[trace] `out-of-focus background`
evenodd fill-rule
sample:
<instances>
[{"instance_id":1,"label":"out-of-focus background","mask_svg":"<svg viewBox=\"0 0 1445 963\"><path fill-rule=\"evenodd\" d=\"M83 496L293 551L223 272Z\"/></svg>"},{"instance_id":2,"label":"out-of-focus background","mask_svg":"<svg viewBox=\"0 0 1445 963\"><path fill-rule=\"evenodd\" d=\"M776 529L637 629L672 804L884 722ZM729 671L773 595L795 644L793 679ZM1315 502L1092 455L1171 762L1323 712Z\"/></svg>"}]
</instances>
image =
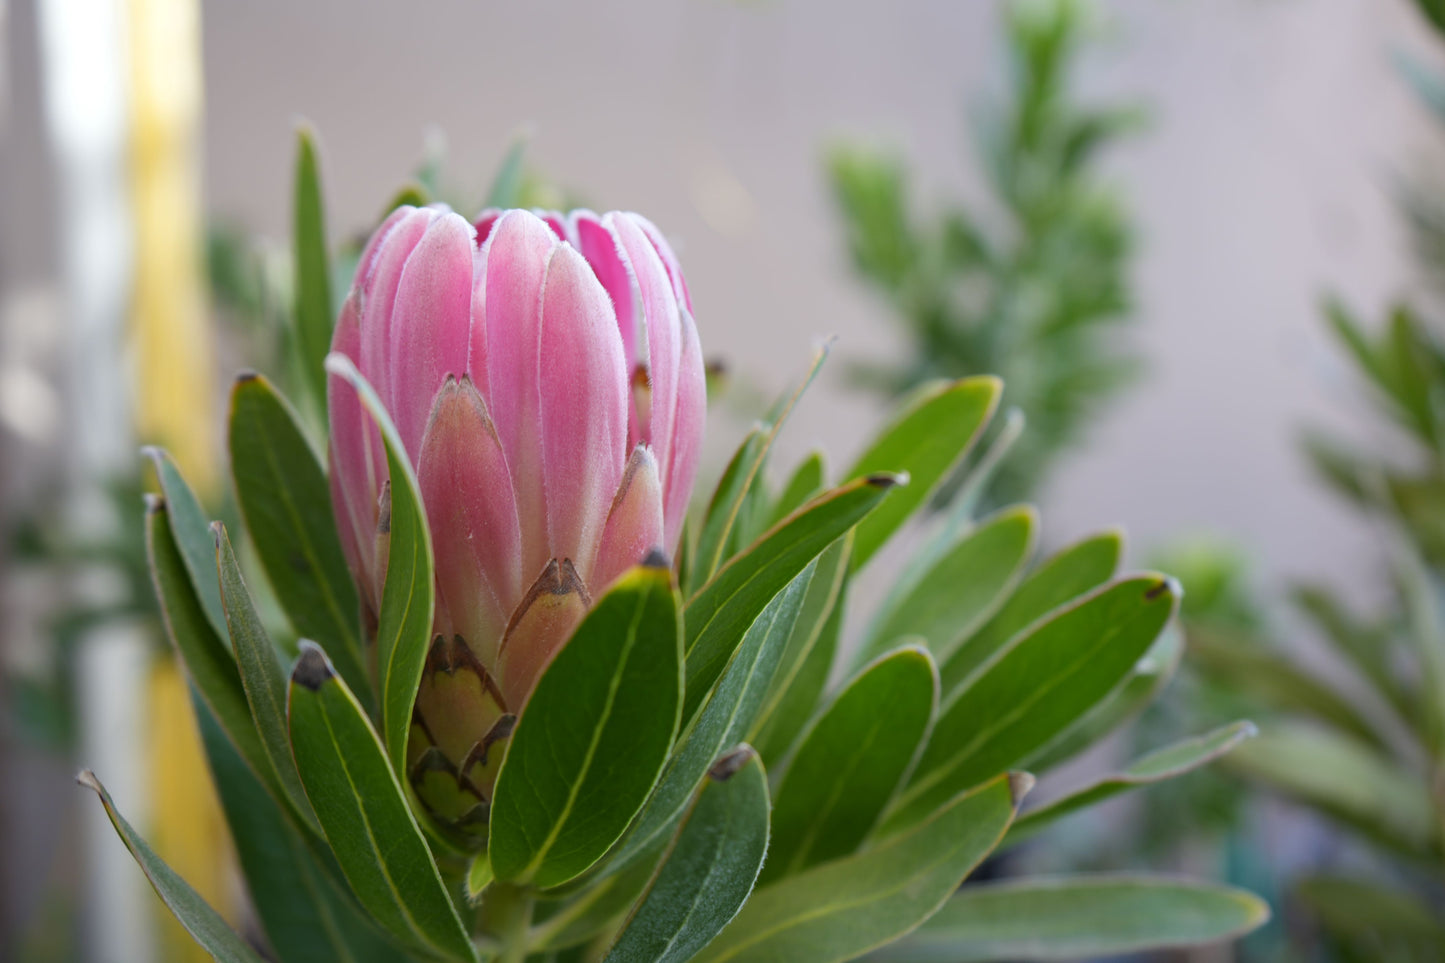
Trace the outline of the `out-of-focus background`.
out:
<instances>
[{"instance_id":1,"label":"out-of-focus background","mask_svg":"<svg viewBox=\"0 0 1445 963\"><path fill-rule=\"evenodd\" d=\"M686 269L706 350L729 372L713 417L712 463L725 457L756 405L800 373L817 338L836 334L833 360L783 438L784 463L818 446L841 466L882 417L889 372L918 368L906 317L929 310L921 290L955 283L870 262L854 236L888 220L889 175L905 189L905 209L933 245L935 211L966 210L1000 251L1019 237L996 173L1020 159L987 140L1022 88L1004 2L912 0L881 4L786 0L528 4L135 0L0 0L0 526L9 534L0 562L0 660L15 675L73 672L71 701L142 732L146 707L88 705L118 678L147 679L143 663L75 660L53 669L56 614L78 591L35 558L126 539L116 493L148 431L194 431L195 460L218 463L222 397L234 368L268 363L238 292L286 258L296 123L304 118L318 133L333 238L365 231L400 184L432 164L448 197L475 207L519 135L534 194L647 213L672 240ZM1402 63L1445 68L1445 48L1407 0L1120 0L1090 6L1061 89L1073 102L1117 106L1119 125L1089 158L1087 190L1108 194L1104 240L1079 232L1053 241L1071 252L1127 235L1101 262L1124 289L1101 306L1105 338L1130 370L1023 487L1043 506L1052 545L1112 523L1128 530L1133 563L1146 564L1193 535L1236 545L1244 584L1285 642L1309 654L1310 630L1281 599L1290 584L1319 581L1351 603L1376 604L1387 595L1378 525L1328 492L1299 448L1306 428L1390 444L1360 404L1361 384L1321 317L1330 294L1369 319L1423 288L1399 195L1440 156L1439 127L1403 75ZM82 931L87 855L72 770L95 734L47 730L43 693L7 687L0 726L0 956L111 959L91 941L44 937L47 927ZM178 228L180 257L203 250L177 225L192 217L210 233L214 285L198 289L189 323L153 331L139 309L186 312L184 292L148 289L142 272ZM1327 831L1276 812L1283 861L1307 862L1340 846ZM170 350L201 386L189 395L158 390L146 365ZM144 166L176 163L183 189L175 199L146 194ZM80 595L102 608L127 590L87 563ZM1017 283L1017 273L974 263L958 286ZM1294 959L1279 927L1261 952ZM111 775L117 797L157 788ZM142 885L130 866L116 885Z\"/></svg>"}]
</instances>

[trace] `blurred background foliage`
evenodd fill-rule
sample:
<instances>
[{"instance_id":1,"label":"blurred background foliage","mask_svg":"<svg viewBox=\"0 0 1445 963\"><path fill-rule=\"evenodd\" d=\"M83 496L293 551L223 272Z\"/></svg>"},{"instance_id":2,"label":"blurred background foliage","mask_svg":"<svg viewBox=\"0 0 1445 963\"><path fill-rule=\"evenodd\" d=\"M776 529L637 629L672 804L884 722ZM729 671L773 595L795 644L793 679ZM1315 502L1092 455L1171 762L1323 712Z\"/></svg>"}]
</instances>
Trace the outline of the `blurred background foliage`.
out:
<instances>
[{"instance_id":1,"label":"blurred background foliage","mask_svg":"<svg viewBox=\"0 0 1445 963\"><path fill-rule=\"evenodd\" d=\"M1032 0L1007 6L1004 39L1010 66L1008 90L980 110L973 141L990 195L981 203L928 199L920 216L907 164L893 153L852 142L833 147L827 167L855 272L881 299L908 339L907 358L900 364L855 360L850 371L857 386L892 398L931 378L993 373L1005 379L1005 404L1023 410L1029 427L995 476L986 503L1001 504L1028 497L1044 482L1055 459L1080 439L1108 401L1138 373L1138 359L1119 338L1130 317L1132 302L1128 275L1135 231L1120 194L1099 171L1101 157L1143 127L1144 111L1136 104L1087 104L1076 95L1075 63L1098 25L1094 9L1080 0Z\"/></svg>"}]
</instances>

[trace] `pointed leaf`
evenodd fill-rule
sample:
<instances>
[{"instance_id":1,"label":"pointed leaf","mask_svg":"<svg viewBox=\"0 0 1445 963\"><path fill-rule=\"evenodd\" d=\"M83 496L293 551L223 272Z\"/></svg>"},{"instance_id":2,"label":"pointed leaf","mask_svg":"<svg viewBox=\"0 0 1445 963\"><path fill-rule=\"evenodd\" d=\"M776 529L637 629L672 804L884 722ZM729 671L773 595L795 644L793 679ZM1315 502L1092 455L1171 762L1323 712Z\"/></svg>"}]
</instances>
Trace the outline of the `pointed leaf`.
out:
<instances>
[{"instance_id":1,"label":"pointed leaf","mask_svg":"<svg viewBox=\"0 0 1445 963\"><path fill-rule=\"evenodd\" d=\"M381 698L381 732L397 778L406 779L406 749L415 698L425 665L435 609L435 588L430 533L411 462L382 402L348 357L334 353L326 359L326 370L346 380L357 392L362 403L378 427L385 447L390 481L390 519L389 552L376 633L377 680Z\"/></svg>"},{"instance_id":2,"label":"pointed leaf","mask_svg":"<svg viewBox=\"0 0 1445 963\"><path fill-rule=\"evenodd\" d=\"M822 452L814 451L798 465L772 506L769 523L769 528L790 514L826 489L826 471Z\"/></svg>"},{"instance_id":3,"label":"pointed leaf","mask_svg":"<svg viewBox=\"0 0 1445 963\"><path fill-rule=\"evenodd\" d=\"M307 641L292 673L289 694L289 729L294 755L305 790L342 871L362 905L377 923L407 944L455 960L476 960L475 953L400 784L387 761L386 753L359 704L317 646Z\"/></svg>"},{"instance_id":4,"label":"pointed leaf","mask_svg":"<svg viewBox=\"0 0 1445 963\"><path fill-rule=\"evenodd\" d=\"M965 888L909 939L882 951L874 959L891 963L963 963L1011 959L1064 960L1104 957L1207 944L1240 937L1267 922L1270 909L1248 892L1214 884L1165 877L1096 875L987 882Z\"/></svg>"},{"instance_id":5,"label":"pointed leaf","mask_svg":"<svg viewBox=\"0 0 1445 963\"><path fill-rule=\"evenodd\" d=\"M758 539L747 551L731 560L689 602L684 613L686 630L687 688L683 719L689 721L721 674L747 628L770 600L820 553L874 509L899 482L893 475L875 475L855 480L813 500Z\"/></svg>"},{"instance_id":6,"label":"pointed leaf","mask_svg":"<svg viewBox=\"0 0 1445 963\"><path fill-rule=\"evenodd\" d=\"M304 382L319 412L326 412L326 376L322 366L330 347L334 320L324 206L316 153L314 133L304 125L298 132L293 201L293 244L295 297L294 310L295 333Z\"/></svg>"},{"instance_id":7,"label":"pointed leaf","mask_svg":"<svg viewBox=\"0 0 1445 963\"><path fill-rule=\"evenodd\" d=\"M745 745L721 758L711 769L651 886L606 958L605 963L682 963L701 950L732 920L751 893L769 845L769 802L767 778L756 752Z\"/></svg>"},{"instance_id":8,"label":"pointed leaf","mask_svg":"<svg viewBox=\"0 0 1445 963\"><path fill-rule=\"evenodd\" d=\"M79 775L78 782L96 793L119 836L142 869L158 895L194 940L220 963L263 963L262 959L229 927L217 912L206 903L202 897L159 857L118 812L108 794L92 772L86 770Z\"/></svg>"},{"instance_id":9,"label":"pointed leaf","mask_svg":"<svg viewBox=\"0 0 1445 963\"><path fill-rule=\"evenodd\" d=\"M935 383L922 387L845 476L848 480L879 472L906 473L910 480L908 488L894 496L886 506L859 527L854 547L853 568L859 570L929 497L974 443L994 411L1003 386L992 376L980 376L949 383Z\"/></svg>"},{"instance_id":10,"label":"pointed leaf","mask_svg":"<svg viewBox=\"0 0 1445 963\"><path fill-rule=\"evenodd\" d=\"M700 963L783 960L793 963L829 963L853 959L903 936L931 916L1000 840L1031 780L1025 775L1004 775L950 802L921 824L850 857L824 864L756 891L734 921L697 958Z\"/></svg>"},{"instance_id":11,"label":"pointed leaf","mask_svg":"<svg viewBox=\"0 0 1445 963\"><path fill-rule=\"evenodd\" d=\"M629 571L598 601L540 678L515 729L498 778L491 813L489 847L491 866L499 880L534 883L539 889L560 885L584 872L617 841L656 784L677 731L682 678L680 631L676 597L667 568L643 566Z\"/></svg>"},{"instance_id":12,"label":"pointed leaf","mask_svg":"<svg viewBox=\"0 0 1445 963\"><path fill-rule=\"evenodd\" d=\"M1199 736L1183 740L1144 755L1120 772L1110 775L1023 814L1013 824L1004 845L1015 845L1062 818L1130 790L1177 777L1209 763L1232 750L1243 741L1257 735L1258 730L1250 721L1238 721Z\"/></svg>"},{"instance_id":13,"label":"pointed leaf","mask_svg":"<svg viewBox=\"0 0 1445 963\"><path fill-rule=\"evenodd\" d=\"M521 206L523 181L525 173L525 158L529 137L524 134L514 138L492 180L483 207L505 209Z\"/></svg>"},{"instance_id":14,"label":"pointed leaf","mask_svg":"<svg viewBox=\"0 0 1445 963\"><path fill-rule=\"evenodd\" d=\"M1050 742L1122 684L1172 616L1181 593L1177 583L1160 575L1142 575L1120 581L1091 595L1019 637L983 667L945 707L909 785L888 817L887 827L912 824L952 796L1015 765Z\"/></svg>"},{"instance_id":15,"label":"pointed leaf","mask_svg":"<svg viewBox=\"0 0 1445 963\"><path fill-rule=\"evenodd\" d=\"M242 375L233 387L229 423L229 447L232 473L241 514L276 598L297 633L321 644L353 689L369 701L369 684L362 656L358 622L359 602L335 526L326 474L289 405L261 375Z\"/></svg>"},{"instance_id":16,"label":"pointed leaf","mask_svg":"<svg viewBox=\"0 0 1445 963\"><path fill-rule=\"evenodd\" d=\"M927 648L907 647L882 657L863 670L844 690L807 733L778 786L773 818L773 846L762 880L764 884L854 851L872 830L921 747L938 703L937 670Z\"/></svg>"},{"instance_id":17,"label":"pointed leaf","mask_svg":"<svg viewBox=\"0 0 1445 963\"><path fill-rule=\"evenodd\" d=\"M152 460L162 494L165 499L173 537L181 558L206 617L218 638L227 639L228 634L216 576L214 547L209 538L201 537L209 528L209 519L193 491L185 481L171 456L163 448L143 448L143 453Z\"/></svg>"}]
</instances>

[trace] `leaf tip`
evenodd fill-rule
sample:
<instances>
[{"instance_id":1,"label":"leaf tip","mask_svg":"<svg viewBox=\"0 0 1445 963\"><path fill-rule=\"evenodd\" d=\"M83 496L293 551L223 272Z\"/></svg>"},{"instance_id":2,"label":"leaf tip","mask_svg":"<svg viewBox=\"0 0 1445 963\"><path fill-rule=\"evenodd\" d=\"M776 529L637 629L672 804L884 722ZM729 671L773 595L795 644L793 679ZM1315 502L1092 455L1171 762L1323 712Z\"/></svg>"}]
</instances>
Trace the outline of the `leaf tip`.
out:
<instances>
[{"instance_id":1,"label":"leaf tip","mask_svg":"<svg viewBox=\"0 0 1445 963\"><path fill-rule=\"evenodd\" d=\"M1036 779L1031 773L1020 771L1016 771L1008 773L1008 783L1013 807L1017 809L1026 795L1030 792L1036 783Z\"/></svg>"},{"instance_id":2,"label":"leaf tip","mask_svg":"<svg viewBox=\"0 0 1445 963\"><path fill-rule=\"evenodd\" d=\"M871 474L865 477L865 483L870 486L885 490L895 487L905 486L909 483L910 477L906 471L897 473L883 472Z\"/></svg>"},{"instance_id":3,"label":"leaf tip","mask_svg":"<svg viewBox=\"0 0 1445 963\"><path fill-rule=\"evenodd\" d=\"M302 640L300 654L291 675L292 682L300 685L313 692L318 691L322 685L334 677L335 672L322 649L311 640Z\"/></svg>"},{"instance_id":4,"label":"leaf tip","mask_svg":"<svg viewBox=\"0 0 1445 963\"><path fill-rule=\"evenodd\" d=\"M93 771L87 768L80 771L76 777L76 783L95 792L99 795L103 795L104 791L103 787L95 775Z\"/></svg>"},{"instance_id":5,"label":"leaf tip","mask_svg":"<svg viewBox=\"0 0 1445 963\"><path fill-rule=\"evenodd\" d=\"M660 546L654 546L647 554L640 563L643 568L671 571L672 562Z\"/></svg>"},{"instance_id":6,"label":"leaf tip","mask_svg":"<svg viewBox=\"0 0 1445 963\"><path fill-rule=\"evenodd\" d=\"M249 369L244 369L235 376L235 382L236 387L260 380L261 376L259 372Z\"/></svg>"},{"instance_id":7,"label":"leaf tip","mask_svg":"<svg viewBox=\"0 0 1445 963\"><path fill-rule=\"evenodd\" d=\"M1179 581L1171 576L1161 576L1145 590L1145 600L1153 602L1166 594L1176 601L1183 597L1183 588Z\"/></svg>"},{"instance_id":8,"label":"leaf tip","mask_svg":"<svg viewBox=\"0 0 1445 963\"><path fill-rule=\"evenodd\" d=\"M726 782L756 756L758 752L749 745L742 744L720 757L708 770L708 777L717 782Z\"/></svg>"},{"instance_id":9,"label":"leaf tip","mask_svg":"<svg viewBox=\"0 0 1445 963\"><path fill-rule=\"evenodd\" d=\"M165 511L166 505L164 497L160 494L147 492L143 496L146 514L149 515L155 515Z\"/></svg>"}]
</instances>

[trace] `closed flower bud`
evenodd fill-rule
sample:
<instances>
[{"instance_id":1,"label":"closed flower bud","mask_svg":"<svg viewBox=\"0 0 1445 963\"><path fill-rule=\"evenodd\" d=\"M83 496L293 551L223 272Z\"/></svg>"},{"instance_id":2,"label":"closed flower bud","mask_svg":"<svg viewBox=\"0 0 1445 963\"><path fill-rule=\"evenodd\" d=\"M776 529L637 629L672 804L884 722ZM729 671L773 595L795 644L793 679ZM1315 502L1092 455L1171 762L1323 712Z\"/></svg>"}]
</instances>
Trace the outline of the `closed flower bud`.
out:
<instances>
[{"instance_id":1,"label":"closed flower bud","mask_svg":"<svg viewBox=\"0 0 1445 963\"><path fill-rule=\"evenodd\" d=\"M704 366L686 285L669 246L651 224L636 214L485 212L475 225L443 208L399 208L367 244L334 334L333 349L350 357L384 402L416 471L435 552L437 601L433 643L416 703L408 755L416 792L439 819L462 829L484 825L493 781L509 734L541 672L592 603L618 575L653 551L675 552L698 461L705 414ZM333 376L329 391L331 486L343 545L373 622L380 601L389 544L390 493L380 435L349 386Z\"/></svg>"}]
</instances>

